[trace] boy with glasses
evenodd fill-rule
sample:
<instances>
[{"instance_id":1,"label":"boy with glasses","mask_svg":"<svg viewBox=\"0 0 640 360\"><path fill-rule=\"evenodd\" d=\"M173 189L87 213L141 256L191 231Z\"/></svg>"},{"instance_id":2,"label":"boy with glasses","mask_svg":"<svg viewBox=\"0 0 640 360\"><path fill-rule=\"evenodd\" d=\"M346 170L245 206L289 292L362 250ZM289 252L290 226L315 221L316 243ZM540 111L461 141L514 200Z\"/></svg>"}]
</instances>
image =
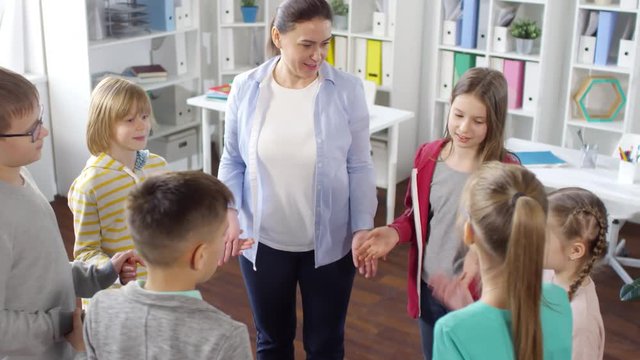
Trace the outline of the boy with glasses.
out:
<instances>
[{"instance_id":1,"label":"boy with glasses","mask_svg":"<svg viewBox=\"0 0 640 360\"><path fill-rule=\"evenodd\" d=\"M71 359L74 355L71 347L83 351L82 327L80 311L76 307L76 296L90 297L99 290L107 287L114 282L119 274L126 277L126 273L121 272L124 263L134 256L132 251L116 254L110 262L99 268L76 261L70 266L59 231L55 215L47 201L38 189L29 173L24 167L40 159L44 139L48 134L48 130L42 126L42 108L36 88L22 76L0 67L0 359Z\"/></svg>"}]
</instances>

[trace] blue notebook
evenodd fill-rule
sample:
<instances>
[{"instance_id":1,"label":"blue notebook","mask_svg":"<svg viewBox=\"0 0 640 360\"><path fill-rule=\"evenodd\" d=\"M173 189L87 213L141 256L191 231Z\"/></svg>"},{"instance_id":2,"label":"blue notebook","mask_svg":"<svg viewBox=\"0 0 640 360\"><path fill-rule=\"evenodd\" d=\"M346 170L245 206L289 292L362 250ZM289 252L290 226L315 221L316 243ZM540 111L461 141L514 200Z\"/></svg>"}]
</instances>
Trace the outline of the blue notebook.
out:
<instances>
[{"instance_id":1,"label":"blue notebook","mask_svg":"<svg viewBox=\"0 0 640 360\"><path fill-rule=\"evenodd\" d=\"M560 158L555 155L550 151L533 151L529 152L515 152L521 162L523 166L561 166L566 164L566 161Z\"/></svg>"}]
</instances>

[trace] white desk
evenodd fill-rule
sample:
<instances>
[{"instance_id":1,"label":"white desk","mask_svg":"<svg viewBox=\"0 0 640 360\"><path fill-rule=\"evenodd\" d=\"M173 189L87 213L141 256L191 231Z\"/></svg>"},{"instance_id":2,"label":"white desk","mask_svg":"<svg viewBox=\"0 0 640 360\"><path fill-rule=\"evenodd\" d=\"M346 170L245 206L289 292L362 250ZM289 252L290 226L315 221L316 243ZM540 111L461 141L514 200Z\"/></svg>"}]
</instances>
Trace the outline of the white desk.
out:
<instances>
[{"instance_id":1,"label":"white desk","mask_svg":"<svg viewBox=\"0 0 640 360\"><path fill-rule=\"evenodd\" d=\"M397 175L399 124L404 121L411 120L414 116L413 112L382 106L374 105L370 110L370 133L374 133L382 130L387 129L388 133L387 154L387 188L386 211L386 223L392 223L394 216ZM210 120L212 111L223 112L226 110L226 101L218 100L210 100L204 95L187 99L187 104L199 107L203 109L202 120L202 144L203 168L204 172L211 174L211 151L210 146L206 146L210 141ZM223 139L222 123L217 130L218 139L217 143L222 151L221 146Z\"/></svg>"},{"instance_id":2,"label":"white desk","mask_svg":"<svg viewBox=\"0 0 640 360\"><path fill-rule=\"evenodd\" d=\"M626 283L630 283L632 279L623 268L622 265L636 267L640 267L640 260L621 256L617 256L618 250L618 233L625 220L640 221L640 184L636 183L631 185L617 183L617 177L619 160L610 156L598 155L596 169L580 169L581 154L579 150L564 148L512 138L506 141L506 148L512 151L550 151L567 162L567 166L557 167L528 167L546 187L556 189L564 187L575 186L587 189L599 196L606 206L609 213L609 249L606 260Z\"/></svg>"}]
</instances>

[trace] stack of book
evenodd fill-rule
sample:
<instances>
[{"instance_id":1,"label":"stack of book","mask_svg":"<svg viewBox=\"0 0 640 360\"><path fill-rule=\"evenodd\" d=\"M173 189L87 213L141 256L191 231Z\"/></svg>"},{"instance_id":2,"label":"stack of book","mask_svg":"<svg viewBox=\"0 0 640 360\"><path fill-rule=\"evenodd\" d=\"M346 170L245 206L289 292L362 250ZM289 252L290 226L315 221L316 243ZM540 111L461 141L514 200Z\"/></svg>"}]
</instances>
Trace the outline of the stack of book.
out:
<instances>
[{"instance_id":1,"label":"stack of book","mask_svg":"<svg viewBox=\"0 0 640 360\"><path fill-rule=\"evenodd\" d=\"M134 79L133 81L140 83L156 82L161 81L166 81L168 76L167 72L161 65L157 64L153 64L149 65L132 66L122 74Z\"/></svg>"},{"instance_id":2,"label":"stack of book","mask_svg":"<svg viewBox=\"0 0 640 360\"><path fill-rule=\"evenodd\" d=\"M209 88L206 94L207 99L227 100L229 94L231 89L231 83L220 85Z\"/></svg>"}]
</instances>

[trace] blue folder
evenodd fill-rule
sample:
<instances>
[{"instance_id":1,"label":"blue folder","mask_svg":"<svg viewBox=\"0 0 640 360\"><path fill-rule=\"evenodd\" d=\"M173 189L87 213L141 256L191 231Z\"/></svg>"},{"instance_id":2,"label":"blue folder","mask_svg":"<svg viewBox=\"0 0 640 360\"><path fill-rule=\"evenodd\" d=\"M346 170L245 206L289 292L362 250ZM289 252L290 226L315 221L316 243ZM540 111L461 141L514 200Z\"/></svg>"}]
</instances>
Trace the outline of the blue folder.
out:
<instances>
[{"instance_id":1,"label":"blue folder","mask_svg":"<svg viewBox=\"0 0 640 360\"><path fill-rule=\"evenodd\" d=\"M139 5L140 4L146 5L146 10L148 14L151 29L161 31L175 31L176 27L175 12L174 0L138 0Z\"/></svg>"},{"instance_id":2,"label":"blue folder","mask_svg":"<svg viewBox=\"0 0 640 360\"><path fill-rule=\"evenodd\" d=\"M478 9L478 0L462 0L462 29L461 42L460 46L464 48L475 49L477 45Z\"/></svg>"},{"instance_id":3,"label":"blue folder","mask_svg":"<svg viewBox=\"0 0 640 360\"><path fill-rule=\"evenodd\" d=\"M527 166L561 166L567 163L563 160L555 155L550 151L532 151L530 152L515 152L515 154L520 160L522 165Z\"/></svg>"},{"instance_id":4,"label":"blue folder","mask_svg":"<svg viewBox=\"0 0 640 360\"><path fill-rule=\"evenodd\" d=\"M617 17L617 13L608 11L599 11L598 24L596 37L595 56L594 64L599 65L607 65L608 57L610 50L616 25Z\"/></svg>"}]
</instances>

